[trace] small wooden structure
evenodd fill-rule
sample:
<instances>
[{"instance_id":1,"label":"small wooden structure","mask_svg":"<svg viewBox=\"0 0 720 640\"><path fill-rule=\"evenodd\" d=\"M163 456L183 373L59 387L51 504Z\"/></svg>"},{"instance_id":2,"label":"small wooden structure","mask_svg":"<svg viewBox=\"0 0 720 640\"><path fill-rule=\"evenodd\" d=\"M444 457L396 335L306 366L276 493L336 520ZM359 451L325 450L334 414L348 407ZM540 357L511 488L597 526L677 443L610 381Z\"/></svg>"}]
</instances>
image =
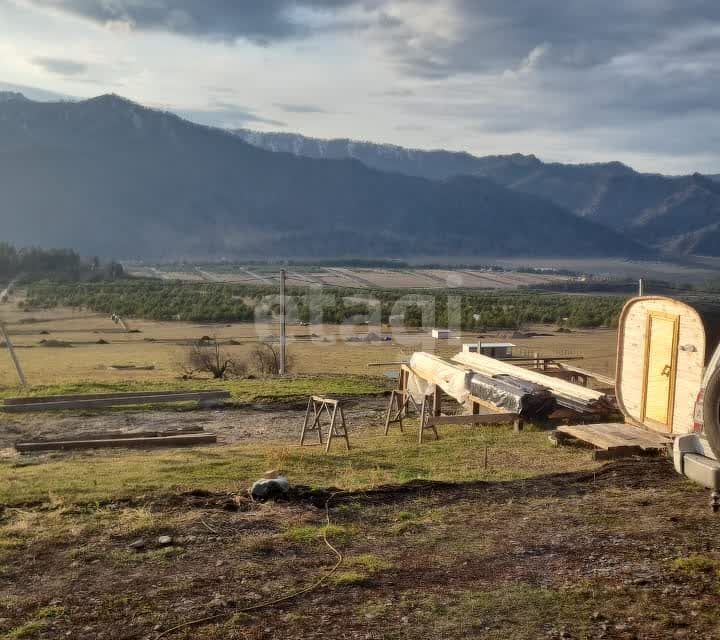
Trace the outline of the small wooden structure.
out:
<instances>
[{"instance_id":1,"label":"small wooden structure","mask_svg":"<svg viewBox=\"0 0 720 640\"><path fill-rule=\"evenodd\" d=\"M328 436L325 451L329 453L333 437L343 437L348 451L351 448L342 404L339 400L311 395L309 399L301 432L300 445L304 446L306 436L311 432L317 432L319 444L324 444L322 431L323 427L321 418L324 412L329 419ZM312 410L312 423L309 422Z\"/></svg>"},{"instance_id":2,"label":"small wooden structure","mask_svg":"<svg viewBox=\"0 0 720 640\"><path fill-rule=\"evenodd\" d=\"M19 397L5 399L1 408L4 412L26 412L77 409L92 409L131 405L154 404L195 401L202 407L207 407L221 405L230 395L229 391L221 390L215 391L162 391L96 394L68 395L37 397Z\"/></svg>"},{"instance_id":3,"label":"small wooden structure","mask_svg":"<svg viewBox=\"0 0 720 640\"><path fill-rule=\"evenodd\" d=\"M664 297L649 296L631 299L625 306L619 319L616 389L618 404L627 422L661 433L680 434L692 431L694 406L701 385L706 358L712 354L720 327L720 305L694 305Z\"/></svg>"},{"instance_id":4,"label":"small wooden structure","mask_svg":"<svg viewBox=\"0 0 720 640\"><path fill-rule=\"evenodd\" d=\"M604 458L663 452L671 445L673 436L692 432L695 401L700 389L706 360L713 352L720 333L720 305L694 305L665 297L647 296L632 299L626 303L619 320L615 390L619 408L626 422L560 426L555 433L556 441L574 438L597 447L596 457ZM565 367L571 372L588 373L573 367Z\"/></svg>"},{"instance_id":5,"label":"small wooden structure","mask_svg":"<svg viewBox=\"0 0 720 640\"><path fill-rule=\"evenodd\" d=\"M466 353L478 353L490 357L504 359L512 357L512 350L516 345L512 343L505 342L499 343L464 343L462 346L462 351Z\"/></svg>"},{"instance_id":6,"label":"small wooden structure","mask_svg":"<svg viewBox=\"0 0 720 640\"><path fill-rule=\"evenodd\" d=\"M450 338L450 332L448 329L444 329L434 328L431 332L432 337L435 339L441 339L446 340Z\"/></svg>"}]
</instances>

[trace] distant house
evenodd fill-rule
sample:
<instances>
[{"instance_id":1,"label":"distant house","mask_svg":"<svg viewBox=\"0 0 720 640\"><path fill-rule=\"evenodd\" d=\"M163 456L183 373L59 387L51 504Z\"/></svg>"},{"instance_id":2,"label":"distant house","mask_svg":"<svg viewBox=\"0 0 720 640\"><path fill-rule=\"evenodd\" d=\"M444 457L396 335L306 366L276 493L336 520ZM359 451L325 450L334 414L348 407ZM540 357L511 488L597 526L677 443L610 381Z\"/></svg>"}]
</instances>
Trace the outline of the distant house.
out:
<instances>
[{"instance_id":1,"label":"distant house","mask_svg":"<svg viewBox=\"0 0 720 640\"><path fill-rule=\"evenodd\" d=\"M436 339L442 339L446 340L450 338L450 331L447 329L440 329L434 328L431 333L432 337Z\"/></svg>"},{"instance_id":2,"label":"distant house","mask_svg":"<svg viewBox=\"0 0 720 640\"><path fill-rule=\"evenodd\" d=\"M516 345L512 343L467 343L462 345L462 351L469 353L479 353L486 356L494 358L507 358L512 356L512 350Z\"/></svg>"}]
</instances>

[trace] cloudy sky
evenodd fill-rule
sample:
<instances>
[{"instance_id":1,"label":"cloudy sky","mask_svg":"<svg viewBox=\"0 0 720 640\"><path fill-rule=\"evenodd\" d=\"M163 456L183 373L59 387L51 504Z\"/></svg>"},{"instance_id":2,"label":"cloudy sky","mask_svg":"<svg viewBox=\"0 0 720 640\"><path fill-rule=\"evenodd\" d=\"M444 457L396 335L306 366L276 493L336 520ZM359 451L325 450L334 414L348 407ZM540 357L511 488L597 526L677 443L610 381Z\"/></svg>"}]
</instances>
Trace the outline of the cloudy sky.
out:
<instances>
[{"instance_id":1,"label":"cloudy sky","mask_svg":"<svg viewBox=\"0 0 720 640\"><path fill-rule=\"evenodd\" d=\"M145 104L176 111L198 121L223 126L292 131L320 137L348 137L426 148L464 150L481 155L516 152L533 153L546 160L588 162L619 159L643 171L720 173L720 0L0 0L0 86L20 85L76 98L113 92Z\"/></svg>"}]
</instances>

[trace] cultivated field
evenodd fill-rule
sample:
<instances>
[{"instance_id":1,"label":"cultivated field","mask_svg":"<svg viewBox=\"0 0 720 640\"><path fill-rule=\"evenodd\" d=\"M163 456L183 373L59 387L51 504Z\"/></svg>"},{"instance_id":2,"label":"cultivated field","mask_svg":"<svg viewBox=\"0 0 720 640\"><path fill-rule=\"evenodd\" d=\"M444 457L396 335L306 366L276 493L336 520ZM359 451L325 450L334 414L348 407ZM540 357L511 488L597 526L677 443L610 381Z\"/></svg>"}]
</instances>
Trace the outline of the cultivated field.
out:
<instances>
[{"instance_id":1,"label":"cultivated field","mask_svg":"<svg viewBox=\"0 0 720 640\"><path fill-rule=\"evenodd\" d=\"M444 288L495 289L512 289L522 286L538 285L567 280L567 275L524 273L512 271L502 272L485 269L462 269L458 270L436 269L401 269L325 267L316 266L295 267L287 268L287 281L289 286L300 286L317 285L348 288L437 289ZM249 284L278 284L280 267L260 265L219 267L211 265L202 267L190 266L184 268L177 266L140 266L131 264L126 266L127 272L132 276L158 278L166 280L221 282Z\"/></svg>"}]
</instances>

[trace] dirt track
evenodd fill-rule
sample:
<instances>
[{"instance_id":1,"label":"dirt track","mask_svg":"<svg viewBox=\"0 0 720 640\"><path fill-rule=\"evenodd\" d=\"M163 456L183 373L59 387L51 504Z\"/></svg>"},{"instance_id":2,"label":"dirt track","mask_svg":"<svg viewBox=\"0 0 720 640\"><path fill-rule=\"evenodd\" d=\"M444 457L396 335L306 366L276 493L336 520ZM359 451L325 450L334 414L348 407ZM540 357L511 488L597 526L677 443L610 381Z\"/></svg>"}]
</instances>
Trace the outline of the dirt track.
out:
<instances>
[{"instance_id":1,"label":"dirt track","mask_svg":"<svg viewBox=\"0 0 720 640\"><path fill-rule=\"evenodd\" d=\"M144 430L162 430L183 427L202 427L207 431L216 433L221 444L258 439L267 440L293 440L299 437L307 401L292 402L250 405L245 407L210 410L197 410L124 411L51 414L3 414L0 423L0 450L11 448L16 441L41 437L55 437L96 432L126 432ZM356 429L381 424L388 401L382 397L367 397L347 400L344 405L348 427L351 433ZM324 425L329 421L324 418Z\"/></svg>"}]
</instances>

